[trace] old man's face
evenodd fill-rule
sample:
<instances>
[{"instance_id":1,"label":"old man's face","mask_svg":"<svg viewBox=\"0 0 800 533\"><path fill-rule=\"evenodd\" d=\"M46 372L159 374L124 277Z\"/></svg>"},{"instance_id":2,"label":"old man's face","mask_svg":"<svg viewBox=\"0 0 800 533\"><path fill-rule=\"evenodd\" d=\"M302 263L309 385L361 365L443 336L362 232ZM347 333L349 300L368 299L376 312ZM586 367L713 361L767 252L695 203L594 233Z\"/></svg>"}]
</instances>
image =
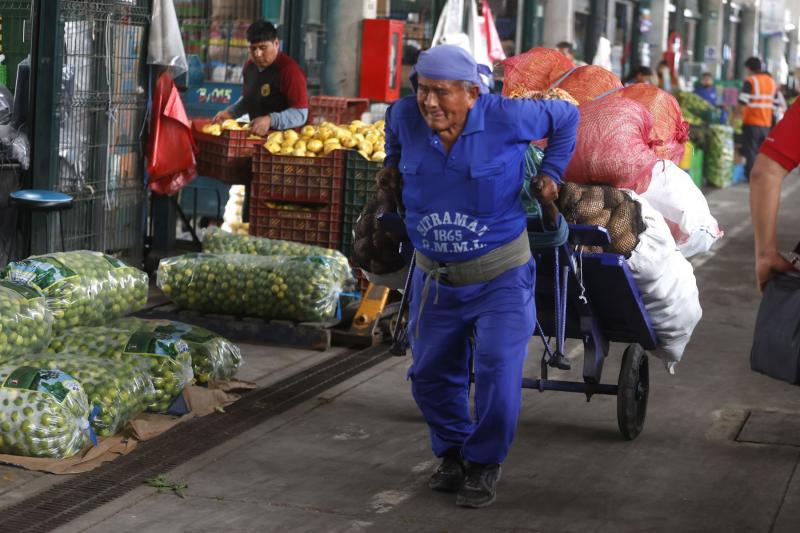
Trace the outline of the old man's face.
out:
<instances>
[{"instance_id":1,"label":"old man's face","mask_svg":"<svg viewBox=\"0 0 800 533\"><path fill-rule=\"evenodd\" d=\"M419 75L416 97L421 114L429 127L433 130L439 132L449 130L460 130L463 126L470 109L474 106L480 90L476 87L466 88L463 81L445 80L435 80Z\"/></svg>"}]
</instances>

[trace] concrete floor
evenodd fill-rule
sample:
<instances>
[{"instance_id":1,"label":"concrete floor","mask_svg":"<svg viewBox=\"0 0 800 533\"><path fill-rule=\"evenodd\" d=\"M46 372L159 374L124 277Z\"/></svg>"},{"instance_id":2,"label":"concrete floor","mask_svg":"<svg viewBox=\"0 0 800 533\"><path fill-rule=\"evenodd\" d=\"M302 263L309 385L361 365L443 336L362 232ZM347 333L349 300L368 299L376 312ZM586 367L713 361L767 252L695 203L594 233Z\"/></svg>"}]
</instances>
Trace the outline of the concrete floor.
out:
<instances>
[{"instance_id":1,"label":"concrete floor","mask_svg":"<svg viewBox=\"0 0 800 533\"><path fill-rule=\"evenodd\" d=\"M405 376L408 359L392 359L263 424L168 473L171 479L189 484L185 500L144 486L68 525L63 531L119 532L204 531L389 531L726 532L800 532L800 447L736 442L735 438L751 411L766 410L800 415L800 389L751 372L748 361L758 297L753 281L752 236L749 223L747 187L741 186L710 193L709 201L727 234L715 254L694 261L705 314L674 377L669 376L654 359L651 363L651 396L645 432L634 442L622 441L617 429L614 397L596 397L588 404L580 394L526 392L516 441L505 465L495 506L481 510L456 509L453 496L429 491L424 484L436 463L429 450L426 428L413 402ZM791 231L800 226L800 213L786 209L781 215L785 250L793 246ZM605 382L615 382L622 347L617 345L606 367ZM796 205L800 197L800 181L786 183L784 206ZM253 362L247 368L272 364L288 373L302 366L303 356L293 355L300 363ZM535 375L540 347L534 342L529 375ZM3 500L20 489L4 490L0 484L0 496Z\"/></svg>"}]
</instances>

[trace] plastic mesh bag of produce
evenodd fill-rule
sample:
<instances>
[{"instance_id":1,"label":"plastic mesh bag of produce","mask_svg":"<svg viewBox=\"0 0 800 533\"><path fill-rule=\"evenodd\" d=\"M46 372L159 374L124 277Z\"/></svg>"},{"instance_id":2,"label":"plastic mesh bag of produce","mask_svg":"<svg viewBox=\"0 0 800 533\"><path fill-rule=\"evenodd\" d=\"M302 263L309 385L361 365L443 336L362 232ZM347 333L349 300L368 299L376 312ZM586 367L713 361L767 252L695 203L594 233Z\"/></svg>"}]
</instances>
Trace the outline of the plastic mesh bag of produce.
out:
<instances>
[{"instance_id":1,"label":"plastic mesh bag of produce","mask_svg":"<svg viewBox=\"0 0 800 533\"><path fill-rule=\"evenodd\" d=\"M566 101L575 105L579 105L578 101L572 97L569 93L559 88L553 88L546 90L528 91L517 93L515 94L514 98L526 98L536 100L557 100Z\"/></svg>"},{"instance_id":2,"label":"plastic mesh bag of produce","mask_svg":"<svg viewBox=\"0 0 800 533\"><path fill-rule=\"evenodd\" d=\"M46 369L59 370L68 374L81 383L91 405L98 409L90 424L98 436L105 437L113 435L121 429L137 414L145 410L148 404L154 400L155 392L152 380L139 361L133 360L109 360L71 353L44 353L32 355L25 355L14 358L12 363Z\"/></svg>"},{"instance_id":3,"label":"plastic mesh bag of produce","mask_svg":"<svg viewBox=\"0 0 800 533\"><path fill-rule=\"evenodd\" d=\"M16 284L6 280L0 280L0 361L18 355L38 351L45 348L50 340L53 318L51 313L47 307L44 296L36 289L23 285Z\"/></svg>"},{"instance_id":4,"label":"plastic mesh bag of produce","mask_svg":"<svg viewBox=\"0 0 800 533\"><path fill-rule=\"evenodd\" d=\"M626 98L604 98L580 106L580 123L577 133L575 152L564 174L564 180L584 184L612 185L619 188L627 188L638 192L646 190L652 175L652 170L658 158L653 149L654 144L651 138L653 123L652 115L641 104Z\"/></svg>"},{"instance_id":5,"label":"plastic mesh bag of produce","mask_svg":"<svg viewBox=\"0 0 800 533\"><path fill-rule=\"evenodd\" d=\"M104 326L95 327L76 327L61 335L53 338L48 348L49 353L76 353L93 357L121 361L134 365L138 365L148 373L154 387L154 394L152 400L147 406L147 410L155 412L163 412L167 411L173 399L179 395L185 386L193 382L192 362L187 344L178 336L171 334L142 331L133 332L123 329Z\"/></svg>"},{"instance_id":6,"label":"plastic mesh bag of produce","mask_svg":"<svg viewBox=\"0 0 800 533\"><path fill-rule=\"evenodd\" d=\"M125 317L114 321L108 325L117 328L130 330L131 332L144 330L152 332L177 335L188 346L192 362L193 371L196 381L200 383L206 383L211 380L220 381L230 379L236 374L242 363L241 351L238 346L227 339L206 329L176 321Z\"/></svg>"},{"instance_id":7,"label":"plastic mesh bag of produce","mask_svg":"<svg viewBox=\"0 0 800 533\"><path fill-rule=\"evenodd\" d=\"M715 187L722 188L730 185L732 181L734 154L734 133L732 127L724 125L710 125L707 141L707 146L704 158L704 176L708 183Z\"/></svg>"},{"instance_id":8,"label":"plastic mesh bag of produce","mask_svg":"<svg viewBox=\"0 0 800 533\"><path fill-rule=\"evenodd\" d=\"M80 383L71 376L61 371L28 366L4 365L0 368L0 453L33 457L64 458L72 456L84 448L92 439L89 421L91 410L88 399Z\"/></svg>"},{"instance_id":9,"label":"plastic mesh bag of produce","mask_svg":"<svg viewBox=\"0 0 800 533\"><path fill-rule=\"evenodd\" d=\"M217 228L211 228L206 234L203 241L203 249L204 253L242 254L269 256L279 255L286 256L319 256L330 257L332 265L336 270L343 288L349 286L354 287L355 281L347 259L341 252L331 249L289 241L272 239L261 237L228 233Z\"/></svg>"},{"instance_id":10,"label":"plastic mesh bag of produce","mask_svg":"<svg viewBox=\"0 0 800 533\"><path fill-rule=\"evenodd\" d=\"M707 252L723 234L716 220L712 215L705 197L702 192L695 184L690 176L671 161L659 161L653 169L653 176L649 188L642 195L664 218L679 249L687 258L699 253Z\"/></svg>"},{"instance_id":11,"label":"plastic mesh bag of produce","mask_svg":"<svg viewBox=\"0 0 800 533\"><path fill-rule=\"evenodd\" d=\"M560 81L556 86L560 89L564 90L568 93L581 105L604 95L610 92L623 87L623 85L617 76L605 68L594 65L584 65L573 70Z\"/></svg>"},{"instance_id":12,"label":"plastic mesh bag of produce","mask_svg":"<svg viewBox=\"0 0 800 533\"><path fill-rule=\"evenodd\" d=\"M603 250L592 247L584 248L582 252L597 252L602 251L620 253L625 256L635 282L659 340L659 347L652 353L662 359L670 372L681 358L695 327L702 315L696 282L691 265L678 250L663 216L650 206L646 200L630 191L604 186L582 186L568 183L560 190L559 201L562 211L569 222L605 226L610 232L612 243Z\"/></svg>"},{"instance_id":13,"label":"plastic mesh bag of produce","mask_svg":"<svg viewBox=\"0 0 800 533\"><path fill-rule=\"evenodd\" d=\"M558 202L560 210L569 224L583 224L600 226L607 229L611 238L611 243L600 250L592 246L586 251L595 252L602 251L621 254L628 258L639 242L638 236L645 228L643 223L639 204L623 191L609 186L586 186L573 183L565 183L560 192Z\"/></svg>"},{"instance_id":14,"label":"plastic mesh bag of produce","mask_svg":"<svg viewBox=\"0 0 800 533\"><path fill-rule=\"evenodd\" d=\"M174 302L182 307L199 311L291 320L302 322L318 322L335 318L341 288L336 269L328 256L291 257L281 256L258 256L235 254L190 254L164 259L159 264L157 279L158 287Z\"/></svg>"},{"instance_id":15,"label":"plastic mesh bag of produce","mask_svg":"<svg viewBox=\"0 0 800 533\"><path fill-rule=\"evenodd\" d=\"M4 270L4 277L18 283L35 287L44 293L48 307L53 314L53 333L57 334L68 328L80 325L100 325L111 319L125 315L143 308L146 303L148 288L148 279L145 273L110 256L94 251L75 251L30 257L24 260L10 263Z\"/></svg>"},{"instance_id":16,"label":"plastic mesh bag of produce","mask_svg":"<svg viewBox=\"0 0 800 533\"><path fill-rule=\"evenodd\" d=\"M555 49L537 47L518 55L510 57L502 62L504 66L504 76L503 95L513 97L525 91L538 91L548 89L567 72L574 67L571 61Z\"/></svg>"},{"instance_id":17,"label":"plastic mesh bag of produce","mask_svg":"<svg viewBox=\"0 0 800 533\"><path fill-rule=\"evenodd\" d=\"M685 142L689 139L689 125L684 119L678 102L671 94L651 84L639 83L624 88L608 95L610 99L621 97L627 98L639 103L652 114L653 124L650 136L653 149L659 159L666 159L679 163L683 155Z\"/></svg>"}]
</instances>

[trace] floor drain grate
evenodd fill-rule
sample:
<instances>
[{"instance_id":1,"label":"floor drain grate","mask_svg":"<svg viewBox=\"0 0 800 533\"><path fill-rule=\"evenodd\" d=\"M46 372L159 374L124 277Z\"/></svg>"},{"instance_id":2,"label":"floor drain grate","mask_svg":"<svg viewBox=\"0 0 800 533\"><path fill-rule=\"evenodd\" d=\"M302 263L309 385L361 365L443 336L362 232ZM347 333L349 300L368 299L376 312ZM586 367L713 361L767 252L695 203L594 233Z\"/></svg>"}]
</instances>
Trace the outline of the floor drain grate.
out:
<instances>
[{"instance_id":1,"label":"floor drain grate","mask_svg":"<svg viewBox=\"0 0 800 533\"><path fill-rule=\"evenodd\" d=\"M131 453L88 473L61 483L1 511L0 532L27 533L50 531L117 498L142 485L146 480L168 471L226 441L383 361L391 357L386 346L378 346L337 356L266 388L248 393L239 401L226 409L224 414L218 413L186 422L150 441L143 443Z\"/></svg>"},{"instance_id":2,"label":"floor drain grate","mask_svg":"<svg viewBox=\"0 0 800 533\"><path fill-rule=\"evenodd\" d=\"M751 411L736 439L736 442L794 446L800 447L800 413L787 413L768 411Z\"/></svg>"}]
</instances>

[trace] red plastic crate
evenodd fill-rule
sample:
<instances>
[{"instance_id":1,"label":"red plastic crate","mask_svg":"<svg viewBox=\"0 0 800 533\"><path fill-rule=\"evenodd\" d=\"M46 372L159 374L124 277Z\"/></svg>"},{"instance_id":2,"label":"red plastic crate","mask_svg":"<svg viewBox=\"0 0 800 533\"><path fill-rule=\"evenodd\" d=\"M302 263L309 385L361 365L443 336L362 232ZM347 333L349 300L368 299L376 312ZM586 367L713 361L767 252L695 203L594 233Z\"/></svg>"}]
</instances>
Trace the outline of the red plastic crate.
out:
<instances>
[{"instance_id":1,"label":"red plastic crate","mask_svg":"<svg viewBox=\"0 0 800 533\"><path fill-rule=\"evenodd\" d=\"M330 96L311 96L309 103L309 109L308 124L319 124L326 121L336 124L344 124L361 118L362 114L368 110L369 104L369 100L364 98L354 98Z\"/></svg>"},{"instance_id":2,"label":"red plastic crate","mask_svg":"<svg viewBox=\"0 0 800 533\"><path fill-rule=\"evenodd\" d=\"M251 197L265 200L328 205L342 203L344 178L345 156L343 150L336 150L323 157L280 156L271 154L263 146L257 148L253 157L251 191Z\"/></svg>"},{"instance_id":3,"label":"red plastic crate","mask_svg":"<svg viewBox=\"0 0 800 533\"><path fill-rule=\"evenodd\" d=\"M356 284L356 290L364 294L367 290L369 285L369 281L363 273L360 268L354 268L353 271L355 272Z\"/></svg>"},{"instance_id":4,"label":"red plastic crate","mask_svg":"<svg viewBox=\"0 0 800 533\"><path fill-rule=\"evenodd\" d=\"M327 206L300 206L292 204L283 204L270 202L259 198L251 197L249 210L250 234L255 236L292 241L334 249L339 249L341 242L342 204L334 204Z\"/></svg>"},{"instance_id":5,"label":"red plastic crate","mask_svg":"<svg viewBox=\"0 0 800 533\"><path fill-rule=\"evenodd\" d=\"M205 143L211 153L223 157L252 157L254 148L265 143L267 138L255 139L247 139L251 134L250 130L223 130L222 135L217 136L202 132L202 127L212 122L210 119L193 119L192 122L194 136L196 141Z\"/></svg>"},{"instance_id":6,"label":"red plastic crate","mask_svg":"<svg viewBox=\"0 0 800 533\"><path fill-rule=\"evenodd\" d=\"M245 185L249 184L252 176L250 169L251 161L249 158L242 161L231 161L227 163L219 163L198 157L197 164L197 171L198 175L212 177L229 184L240 184Z\"/></svg>"},{"instance_id":7,"label":"red plastic crate","mask_svg":"<svg viewBox=\"0 0 800 533\"><path fill-rule=\"evenodd\" d=\"M216 136L202 132L201 128L211 121L207 119L193 120L193 133L199 149L197 160L197 170L199 174L216 178L229 183L248 184L252 176L252 158L255 148L267 142L263 139L248 139L249 131L224 130L220 136Z\"/></svg>"}]
</instances>

